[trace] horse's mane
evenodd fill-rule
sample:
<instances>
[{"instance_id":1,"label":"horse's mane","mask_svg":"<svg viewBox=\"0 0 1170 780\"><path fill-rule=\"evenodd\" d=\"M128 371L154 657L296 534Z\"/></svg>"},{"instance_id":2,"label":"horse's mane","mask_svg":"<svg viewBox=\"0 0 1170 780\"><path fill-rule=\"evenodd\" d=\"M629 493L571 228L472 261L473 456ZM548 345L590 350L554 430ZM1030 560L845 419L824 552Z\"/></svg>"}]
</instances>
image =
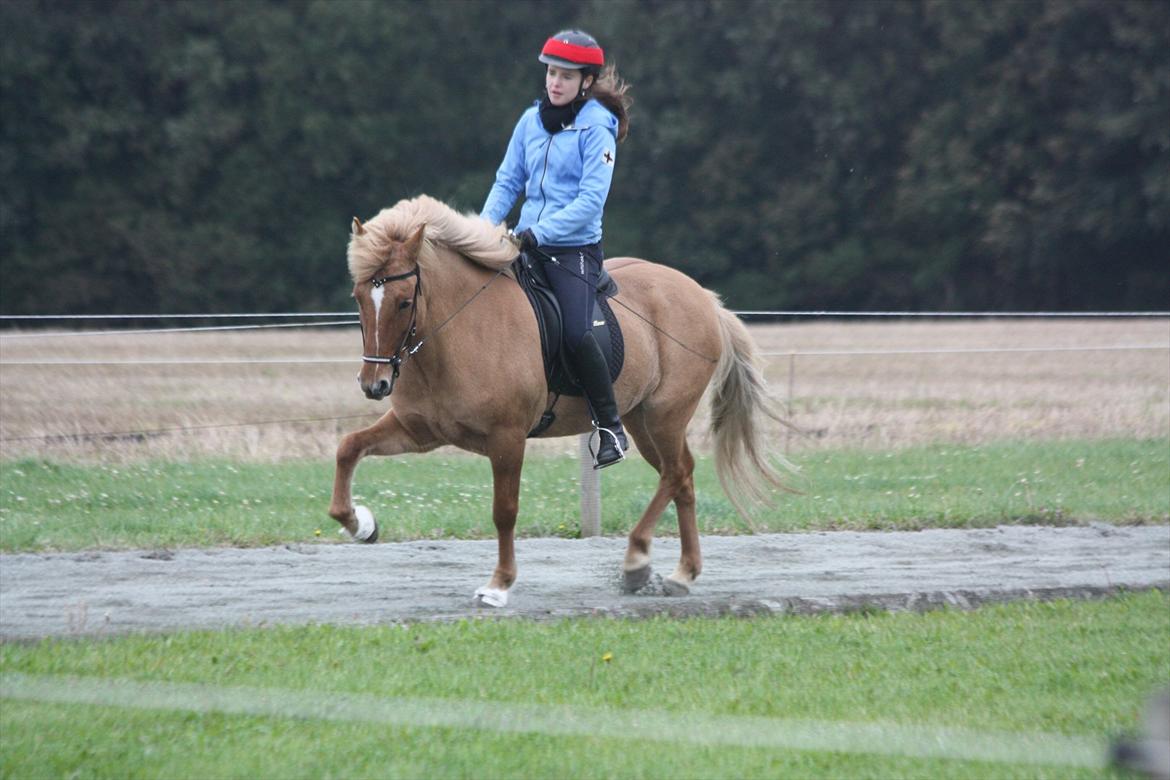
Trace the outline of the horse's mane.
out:
<instances>
[{"instance_id":1,"label":"horse's mane","mask_svg":"<svg viewBox=\"0 0 1170 780\"><path fill-rule=\"evenodd\" d=\"M426 228L418 259L419 265L426 268L440 261L436 248L443 245L474 262L492 270L506 268L518 255L516 245L509 239L504 225L494 225L474 213L460 214L444 203L424 194L411 199L405 199L382 211L363 225L363 233L351 235L348 251L349 270L354 282L363 282L374 277L389 258L394 243L403 241L412 236L419 226L425 224Z\"/></svg>"}]
</instances>

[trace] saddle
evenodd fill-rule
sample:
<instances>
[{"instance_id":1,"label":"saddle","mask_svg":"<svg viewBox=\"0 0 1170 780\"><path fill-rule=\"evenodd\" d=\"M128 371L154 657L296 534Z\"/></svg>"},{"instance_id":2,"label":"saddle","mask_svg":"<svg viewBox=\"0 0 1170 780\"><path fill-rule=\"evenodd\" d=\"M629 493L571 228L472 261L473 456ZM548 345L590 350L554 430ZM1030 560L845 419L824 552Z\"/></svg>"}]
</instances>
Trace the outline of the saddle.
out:
<instances>
[{"instance_id":1,"label":"saddle","mask_svg":"<svg viewBox=\"0 0 1170 780\"><path fill-rule=\"evenodd\" d=\"M562 340L562 316L559 304L547 280L545 262L523 251L511 267L515 278L531 304L536 317L541 341L541 349L548 391L558 397L562 395L578 397L585 395L574 376ZM617 282L602 268L597 288L597 294L592 315L593 325L592 332L606 359L612 381L616 381L624 364L624 341L620 327L608 301L609 297L618 294ZM529 437L537 436L550 426L555 419L551 404L538 425L529 433Z\"/></svg>"}]
</instances>

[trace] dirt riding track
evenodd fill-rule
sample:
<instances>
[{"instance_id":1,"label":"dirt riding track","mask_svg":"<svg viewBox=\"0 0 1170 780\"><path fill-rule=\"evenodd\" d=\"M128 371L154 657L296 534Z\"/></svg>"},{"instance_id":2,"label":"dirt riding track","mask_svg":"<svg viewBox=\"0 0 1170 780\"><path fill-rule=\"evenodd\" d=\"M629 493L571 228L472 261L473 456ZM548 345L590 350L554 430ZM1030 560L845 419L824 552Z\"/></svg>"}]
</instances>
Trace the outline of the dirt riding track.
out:
<instances>
[{"instance_id":1,"label":"dirt riding track","mask_svg":"<svg viewBox=\"0 0 1170 780\"><path fill-rule=\"evenodd\" d=\"M371 545L293 545L269 548L0 555L0 639L309 623L369 624L440 620L490 615L542 618L591 615L612 616L804 613L865 608L924 609L941 606L967 607L1019 598L1092 597L1127 589L1170 588L1170 526L1117 527L1096 524L1069 528L1014 527L887 533L836 532L704 538L705 569L692 596L663 597L658 576L639 594L622 594L618 572L625 539L522 539L518 545L519 578L507 609L490 611L472 606L472 590L484 581L494 560L495 541L429 541ZM678 555L678 539L660 539L654 548L659 571L669 572Z\"/></svg>"}]
</instances>

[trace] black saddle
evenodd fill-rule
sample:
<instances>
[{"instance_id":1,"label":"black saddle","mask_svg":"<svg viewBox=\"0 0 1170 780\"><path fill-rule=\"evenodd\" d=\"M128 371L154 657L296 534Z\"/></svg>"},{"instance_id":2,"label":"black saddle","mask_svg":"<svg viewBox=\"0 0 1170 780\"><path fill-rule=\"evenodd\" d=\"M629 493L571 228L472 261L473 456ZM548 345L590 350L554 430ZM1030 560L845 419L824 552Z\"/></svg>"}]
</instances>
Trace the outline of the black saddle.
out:
<instances>
[{"instance_id":1,"label":"black saddle","mask_svg":"<svg viewBox=\"0 0 1170 780\"><path fill-rule=\"evenodd\" d=\"M549 393L577 397L585 395L573 374L562 341L562 317L559 304L548 283L546 274L545 261L523 251L512 265L514 276L530 301L536 316L541 339L541 349ZM600 275L592 318L593 324L592 332L606 358L611 380L616 381L624 364L624 341L620 327L608 301L609 297L618 294L618 285L603 268ZM538 435L556 419L549 408L541 422L528 436Z\"/></svg>"}]
</instances>

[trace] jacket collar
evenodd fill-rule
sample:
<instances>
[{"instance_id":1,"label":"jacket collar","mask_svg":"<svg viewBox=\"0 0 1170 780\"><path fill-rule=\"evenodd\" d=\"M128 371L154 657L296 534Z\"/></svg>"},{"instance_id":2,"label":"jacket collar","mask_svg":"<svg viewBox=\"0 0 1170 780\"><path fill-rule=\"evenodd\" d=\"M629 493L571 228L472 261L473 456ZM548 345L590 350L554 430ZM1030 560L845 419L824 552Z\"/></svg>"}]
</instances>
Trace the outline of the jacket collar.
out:
<instances>
[{"instance_id":1,"label":"jacket collar","mask_svg":"<svg viewBox=\"0 0 1170 780\"><path fill-rule=\"evenodd\" d=\"M582 107L578 113L573 123L564 128L564 131L573 130L582 130L596 126L603 126L616 136L618 121L616 117L598 101L594 98L590 98ZM535 110L535 121L540 125L539 109L541 101L537 100L533 103Z\"/></svg>"}]
</instances>

